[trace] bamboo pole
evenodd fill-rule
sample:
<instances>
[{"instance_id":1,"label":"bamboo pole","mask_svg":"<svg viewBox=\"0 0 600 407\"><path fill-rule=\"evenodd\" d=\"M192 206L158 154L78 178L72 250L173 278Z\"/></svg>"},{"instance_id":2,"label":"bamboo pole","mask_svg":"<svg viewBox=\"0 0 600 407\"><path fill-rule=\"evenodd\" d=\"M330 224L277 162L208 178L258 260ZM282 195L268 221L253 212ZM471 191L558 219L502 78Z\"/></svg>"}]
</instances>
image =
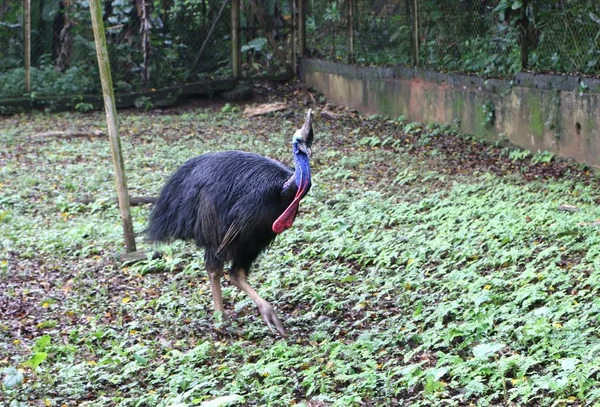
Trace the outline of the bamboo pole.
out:
<instances>
[{"instance_id":1,"label":"bamboo pole","mask_svg":"<svg viewBox=\"0 0 600 407\"><path fill-rule=\"evenodd\" d=\"M100 2L102 0L90 0L89 2L96 49L103 94L110 143L115 174L115 179L126 248L127 253L136 251L136 247L131 215L130 210L130 202L127 187L127 183L117 122L115 99L111 75L110 65Z\"/></svg>"},{"instance_id":2,"label":"bamboo pole","mask_svg":"<svg viewBox=\"0 0 600 407\"><path fill-rule=\"evenodd\" d=\"M232 74L235 79L239 79L241 71L241 51L240 38L239 36L240 32L239 28L240 24L240 0L232 0L231 11L231 27L232 49Z\"/></svg>"},{"instance_id":3,"label":"bamboo pole","mask_svg":"<svg viewBox=\"0 0 600 407\"><path fill-rule=\"evenodd\" d=\"M26 93L31 93L31 0L23 0L24 24L24 29L23 33L24 37L24 65L25 75L24 80Z\"/></svg>"},{"instance_id":4,"label":"bamboo pole","mask_svg":"<svg viewBox=\"0 0 600 407\"><path fill-rule=\"evenodd\" d=\"M300 58L304 56L306 47L306 9L305 0L298 0L298 49L297 53Z\"/></svg>"}]
</instances>

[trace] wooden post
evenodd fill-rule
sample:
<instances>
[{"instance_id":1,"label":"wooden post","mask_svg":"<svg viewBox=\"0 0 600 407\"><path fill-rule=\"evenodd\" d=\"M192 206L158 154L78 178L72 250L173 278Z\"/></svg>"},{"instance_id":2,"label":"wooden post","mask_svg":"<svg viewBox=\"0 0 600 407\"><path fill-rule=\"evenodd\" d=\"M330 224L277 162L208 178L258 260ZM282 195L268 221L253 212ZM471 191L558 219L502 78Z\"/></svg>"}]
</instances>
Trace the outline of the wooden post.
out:
<instances>
[{"instance_id":1,"label":"wooden post","mask_svg":"<svg viewBox=\"0 0 600 407\"><path fill-rule=\"evenodd\" d=\"M418 0L413 0L412 14L413 22L413 58L414 66L417 67L419 66L419 38L418 15Z\"/></svg>"},{"instance_id":2,"label":"wooden post","mask_svg":"<svg viewBox=\"0 0 600 407\"><path fill-rule=\"evenodd\" d=\"M31 0L23 0L24 24L24 64L25 76L24 80L26 93L31 93L31 36Z\"/></svg>"},{"instance_id":3,"label":"wooden post","mask_svg":"<svg viewBox=\"0 0 600 407\"><path fill-rule=\"evenodd\" d=\"M115 178L121 217L123 226L126 249L127 253L136 251L136 247L131 215L128 191L120 140L118 132L115 101L111 75L109 59L104 26L102 18L102 9L100 5L101 0L90 0L89 2L96 49L103 94L110 143L115 174Z\"/></svg>"},{"instance_id":4,"label":"wooden post","mask_svg":"<svg viewBox=\"0 0 600 407\"><path fill-rule=\"evenodd\" d=\"M298 57L303 57L305 53L306 47L306 21L305 17L306 15L306 11L305 0L297 0L298 2Z\"/></svg>"},{"instance_id":5,"label":"wooden post","mask_svg":"<svg viewBox=\"0 0 600 407\"><path fill-rule=\"evenodd\" d=\"M353 0L348 0L348 25L349 33L348 31L349 43L349 48L348 63L352 64L355 62L354 59L354 27L353 23L354 19L354 14L353 7L354 9L354 4Z\"/></svg>"},{"instance_id":6,"label":"wooden post","mask_svg":"<svg viewBox=\"0 0 600 407\"><path fill-rule=\"evenodd\" d=\"M232 74L235 79L239 79L241 71L241 53L240 36L239 38L240 30L239 31L240 23L240 0L232 0L231 11L231 27L232 49Z\"/></svg>"}]
</instances>

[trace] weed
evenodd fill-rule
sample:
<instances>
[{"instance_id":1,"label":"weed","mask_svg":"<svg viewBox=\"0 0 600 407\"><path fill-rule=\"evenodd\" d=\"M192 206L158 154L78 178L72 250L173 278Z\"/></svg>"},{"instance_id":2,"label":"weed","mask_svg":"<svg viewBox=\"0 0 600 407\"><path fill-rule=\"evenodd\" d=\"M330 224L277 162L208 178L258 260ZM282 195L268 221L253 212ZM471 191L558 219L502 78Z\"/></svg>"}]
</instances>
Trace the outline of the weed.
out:
<instances>
[{"instance_id":1,"label":"weed","mask_svg":"<svg viewBox=\"0 0 600 407\"><path fill-rule=\"evenodd\" d=\"M92 104L83 102L80 102L75 105L75 110L81 112L86 112L90 111L94 109L94 107Z\"/></svg>"}]
</instances>

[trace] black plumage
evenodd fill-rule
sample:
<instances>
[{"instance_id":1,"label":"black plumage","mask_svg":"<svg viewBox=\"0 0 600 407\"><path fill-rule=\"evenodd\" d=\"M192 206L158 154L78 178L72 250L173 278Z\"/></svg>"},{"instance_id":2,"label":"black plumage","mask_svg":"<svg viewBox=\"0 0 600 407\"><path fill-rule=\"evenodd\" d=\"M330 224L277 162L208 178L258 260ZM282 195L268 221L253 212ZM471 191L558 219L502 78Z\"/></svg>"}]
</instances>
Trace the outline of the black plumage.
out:
<instances>
[{"instance_id":1,"label":"black plumage","mask_svg":"<svg viewBox=\"0 0 600 407\"><path fill-rule=\"evenodd\" d=\"M190 159L178 169L163 189L152 214L148 235L151 241L191 240L199 247L204 247L207 261L236 261L248 271L251 264L262 250L272 242L276 235L271 226L293 199L297 189L294 182L284 191L283 185L291 178L294 170L276 161L253 153L238 151L226 151L206 154ZM220 247L231 224L238 228L235 243Z\"/></svg>"},{"instance_id":2,"label":"black plumage","mask_svg":"<svg viewBox=\"0 0 600 407\"><path fill-rule=\"evenodd\" d=\"M232 283L250 295L270 329L285 336L285 330L271 305L257 294L248 284L246 279L252 264L261 252L272 243L278 233L291 226L296 215L299 201L310 190L310 168L308 160L313 137L311 113L309 109L304 125L295 133L292 141L295 169L269 158L251 152L229 151L203 154L184 163L166 183L151 214L147 234L150 241L188 240L205 249L205 265L209 274L216 312L223 312L220 280L225 262L231 262L230 279Z\"/></svg>"}]
</instances>

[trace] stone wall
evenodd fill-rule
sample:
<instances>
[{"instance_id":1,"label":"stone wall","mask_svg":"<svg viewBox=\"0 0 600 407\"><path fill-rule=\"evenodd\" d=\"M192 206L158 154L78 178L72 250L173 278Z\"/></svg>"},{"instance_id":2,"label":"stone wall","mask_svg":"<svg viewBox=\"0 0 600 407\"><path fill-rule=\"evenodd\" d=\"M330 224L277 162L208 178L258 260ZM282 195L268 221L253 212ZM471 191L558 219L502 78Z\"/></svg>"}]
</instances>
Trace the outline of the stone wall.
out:
<instances>
[{"instance_id":1,"label":"stone wall","mask_svg":"<svg viewBox=\"0 0 600 407\"><path fill-rule=\"evenodd\" d=\"M547 151L595 166L600 167L600 80L561 75L537 75L525 73L517 74L512 80L494 79L486 80L475 76L447 74L403 67L387 68L356 66L305 59L301 63L301 74L305 83L320 90L331 102L355 108L361 112L396 117L403 115L409 120L427 123L434 122L451 125L461 132L468 133L484 139L493 140L503 135L516 145L533 151Z\"/></svg>"}]
</instances>

